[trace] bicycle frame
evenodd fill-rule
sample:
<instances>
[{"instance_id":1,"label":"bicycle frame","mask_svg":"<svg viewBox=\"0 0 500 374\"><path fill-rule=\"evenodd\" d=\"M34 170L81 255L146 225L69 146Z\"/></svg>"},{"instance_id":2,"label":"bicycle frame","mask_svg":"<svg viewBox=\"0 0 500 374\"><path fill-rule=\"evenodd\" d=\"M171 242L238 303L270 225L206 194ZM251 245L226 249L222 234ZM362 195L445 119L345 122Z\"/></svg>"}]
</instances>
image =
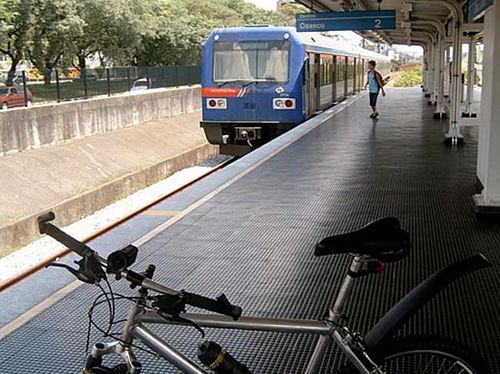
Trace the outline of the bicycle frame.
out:
<instances>
[{"instance_id":1,"label":"bicycle frame","mask_svg":"<svg viewBox=\"0 0 500 374\"><path fill-rule=\"evenodd\" d=\"M362 340L364 344L356 344L355 337L344 328L340 329L346 303L352 291L354 280L358 277L369 273L361 271L363 265L370 261L371 257L355 255L326 321L314 320L281 319L254 317L242 317L235 321L226 316L207 314L184 313L180 316L193 322L201 327L237 330L247 330L288 333L306 333L320 336L310 359L305 374L317 373L324 350L332 342L337 345L361 374L383 373L372 358L384 341L388 338L418 310L441 290L460 277L468 273L491 266L490 262L480 253L455 263L435 273L411 291L384 315ZM130 311L122 333L122 342L98 343L94 345L91 355L97 357L114 352L122 356L129 368L130 374L139 374L142 366L136 359L131 350L132 339L137 339L184 372L190 374L199 374L206 373L203 369L148 329L145 324L187 324L167 320L156 313L146 309L139 301L135 302ZM168 294L174 291L145 278L142 284L143 288L139 290L138 297L144 300L149 289Z\"/></svg>"},{"instance_id":2,"label":"bicycle frame","mask_svg":"<svg viewBox=\"0 0 500 374\"><path fill-rule=\"evenodd\" d=\"M236 321L217 315L184 313L180 315L202 327L230 329L298 333L307 333L320 336L306 370L306 374L316 373L324 350L333 341L346 354L350 362L362 374L384 374L377 366L372 357L380 355L382 344L430 299L454 281L466 274L493 265L480 253L468 258L454 263L432 275L412 290L390 309L362 339L356 334L351 334L342 324L343 313L347 299L352 291L354 278L379 272L379 268L372 269L369 265L378 262L367 255L355 255L328 317L325 321L243 317ZM147 323L164 324L179 324L150 311L145 305L148 290L152 290L164 295L177 296L182 292L168 288L149 279L154 274L154 266L150 266L144 275L128 270L127 267L134 263L136 252L120 250L121 260L118 264L110 260L113 254L107 260L101 257L88 246L65 233L50 223L56 216L51 212L38 217L40 234L47 234L64 244L83 258L78 262L79 269L73 269L65 265L57 265L67 269L80 280L89 283L97 283L105 278L104 267L119 278L124 278L134 286L140 286L137 297L130 311L120 340L112 343L99 343L95 344L85 366L92 369L103 355L114 353L121 355L127 364L129 374L139 374L142 366L136 359L131 349L133 338L138 339L160 355L186 373L206 373L199 366L180 353L145 327ZM203 302L191 304L205 309L219 311L208 307ZM228 315L239 317L241 311L235 315L232 310ZM392 261L400 259L397 255Z\"/></svg>"},{"instance_id":3,"label":"bicycle frame","mask_svg":"<svg viewBox=\"0 0 500 374\"><path fill-rule=\"evenodd\" d=\"M338 345L354 366L363 374L372 374L374 368L367 368L352 349L348 341L344 339L336 326L341 323L346 302L352 290L354 278L351 274L356 274L366 259L361 256L356 256L351 263L350 271L346 276L333 306L330 310L328 320L323 321L313 320L284 319L253 317L241 317L235 321L228 317L214 314L188 313L181 314L182 318L192 321L201 327L237 330L246 330L289 333L305 333L320 336L309 362L306 373L311 374L318 371L322 354L328 345L332 342ZM144 325L151 324L185 325L184 323L168 321L157 313L146 309L140 305L140 300L135 302L130 311L124 327L121 340L130 344L133 339L137 339L168 361L184 372L190 374L196 374L207 373L203 369L150 330ZM98 343L94 345L91 355L95 357L111 353L120 354L129 367L131 374L140 374L141 365L137 361L131 350L130 346L117 341L112 343ZM139 291L137 296L145 298L146 294L144 291Z\"/></svg>"}]
</instances>

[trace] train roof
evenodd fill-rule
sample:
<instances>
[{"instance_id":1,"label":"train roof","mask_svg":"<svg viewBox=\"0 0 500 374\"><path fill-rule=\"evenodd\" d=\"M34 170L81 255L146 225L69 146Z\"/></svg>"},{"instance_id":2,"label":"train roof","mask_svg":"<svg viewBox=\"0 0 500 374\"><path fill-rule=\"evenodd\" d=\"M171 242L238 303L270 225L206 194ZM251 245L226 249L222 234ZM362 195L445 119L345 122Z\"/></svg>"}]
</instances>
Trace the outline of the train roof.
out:
<instances>
[{"instance_id":1,"label":"train roof","mask_svg":"<svg viewBox=\"0 0 500 374\"><path fill-rule=\"evenodd\" d=\"M245 33L245 39L249 40L248 38L262 39L271 34L280 35L284 33L288 33L300 43L304 45L307 51L319 53L331 53L340 55L356 57L360 56L369 59L390 61L390 58L384 55L349 44L321 34L316 32L297 32L294 27L284 26L275 26L260 25L256 26L251 26L227 28L217 28L211 34L232 34Z\"/></svg>"}]
</instances>

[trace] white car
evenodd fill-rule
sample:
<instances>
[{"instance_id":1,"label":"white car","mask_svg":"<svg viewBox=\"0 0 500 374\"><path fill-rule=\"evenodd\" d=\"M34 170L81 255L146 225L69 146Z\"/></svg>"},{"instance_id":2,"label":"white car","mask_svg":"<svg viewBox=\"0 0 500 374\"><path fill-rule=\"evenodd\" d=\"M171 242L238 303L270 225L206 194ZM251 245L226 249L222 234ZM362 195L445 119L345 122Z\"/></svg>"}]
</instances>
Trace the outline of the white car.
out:
<instances>
[{"instance_id":1,"label":"white car","mask_svg":"<svg viewBox=\"0 0 500 374\"><path fill-rule=\"evenodd\" d=\"M149 89L149 82L147 78L141 78L134 81L130 91L136 91L145 90Z\"/></svg>"}]
</instances>

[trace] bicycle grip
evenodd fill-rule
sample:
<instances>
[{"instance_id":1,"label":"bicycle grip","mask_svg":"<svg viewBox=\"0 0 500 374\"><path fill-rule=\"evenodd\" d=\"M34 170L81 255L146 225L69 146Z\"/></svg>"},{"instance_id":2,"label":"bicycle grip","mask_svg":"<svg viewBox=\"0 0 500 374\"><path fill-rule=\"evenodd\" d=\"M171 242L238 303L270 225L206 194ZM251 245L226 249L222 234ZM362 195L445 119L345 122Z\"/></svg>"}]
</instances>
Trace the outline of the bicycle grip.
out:
<instances>
[{"instance_id":1,"label":"bicycle grip","mask_svg":"<svg viewBox=\"0 0 500 374\"><path fill-rule=\"evenodd\" d=\"M37 217L37 221L40 234L44 234L46 231L46 224L51 221L55 219L55 214L51 211L48 212L43 214Z\"/></svg>"},{"instance_id":2,"label":"bicycle grip","mask_svg":"<svg viewBox=\"0 0 500 374\"><path fill-rule=\"evenodd\" d=\"M242 309L238 306L232 305L224 294L222 294L215 299L211 299L203 296L187 292L183 292L185 299L186 304L206 310L225 315L229 316L236 320L240 317L242 313Z\"/></svg>"}]
</instances>

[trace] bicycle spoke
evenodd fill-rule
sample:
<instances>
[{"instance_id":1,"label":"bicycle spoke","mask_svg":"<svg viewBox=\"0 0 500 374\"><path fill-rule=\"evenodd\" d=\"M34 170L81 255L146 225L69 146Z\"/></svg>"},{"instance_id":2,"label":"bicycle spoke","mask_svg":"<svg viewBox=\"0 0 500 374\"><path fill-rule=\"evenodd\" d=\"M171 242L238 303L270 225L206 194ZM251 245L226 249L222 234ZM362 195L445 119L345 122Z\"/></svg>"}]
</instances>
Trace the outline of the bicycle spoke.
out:
<instances>
[{"instance_id":1,"label":"bicycle spoke","mask_svg":"<svg viewBox=\"0 0 500 374\"><path fill-rule=\"evenodd\" d=\"M459 359L445 353L424 351L414 351L412 352L403 353L388 359L383 367L385 373L390 374L470 374L474 374L474 371L469 370Z\"/></svg>"},{"instance_id":2,"label":"bicycle spoke","mask_svg":"<svg viewBox=\"0 0 500 374\"><path fill-rule=\"evenodd\" d=\"M432 355L432 357L428 364L425 367L424 371L421 373L424 374L426 373L428 368L431 367L433 366L431 366L433 362L436 357L435 355Z\"/></svg>"}]
</instances>

